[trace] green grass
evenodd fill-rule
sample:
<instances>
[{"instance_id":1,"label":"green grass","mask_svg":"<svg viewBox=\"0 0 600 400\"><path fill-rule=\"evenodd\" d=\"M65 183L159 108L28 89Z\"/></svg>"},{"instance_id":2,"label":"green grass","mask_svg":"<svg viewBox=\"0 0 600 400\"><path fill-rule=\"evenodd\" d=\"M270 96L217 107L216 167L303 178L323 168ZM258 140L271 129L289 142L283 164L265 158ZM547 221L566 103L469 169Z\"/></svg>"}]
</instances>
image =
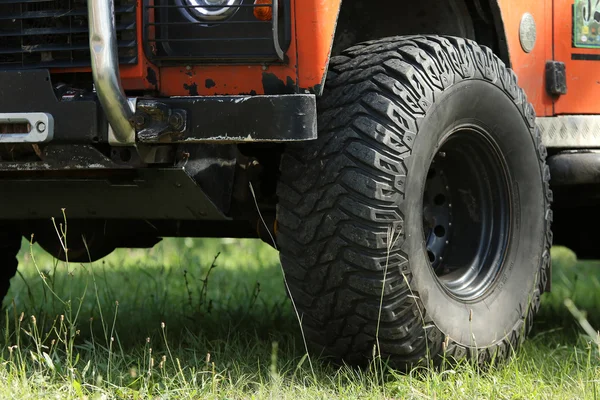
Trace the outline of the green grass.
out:
<instances>
[{"instance_id":1,"label":"green grass","mask_svg":"<svg viewBox=\"0 0 600 400\"><path fill-rule=\"evenodd\" d=\"M466 363L440 372L415 371L405 375L392 372L383 376L375 367L361 371L347 367L337 368L314 359L311 365L306 357L297 321L286 296L276 251L258 241L246 240L166 240L152 250L120 250L102 261L86 265L60 263L25 242L22 250L20 271L5 302L5 315L1 319L0 398L38 399L43 398L214 399L290 398L294 399L335 398L563 399L584 398L594 399L599 391L600 363L598 348L581 331L564 305L564 299L571 298L579 308L588 312L593 326L600 326L600 263L579 263L567 249L553 249L554 270L553 293L545 296L535 330L520 353L504 367L480 373Z\"/></svg>"}]
</instances>

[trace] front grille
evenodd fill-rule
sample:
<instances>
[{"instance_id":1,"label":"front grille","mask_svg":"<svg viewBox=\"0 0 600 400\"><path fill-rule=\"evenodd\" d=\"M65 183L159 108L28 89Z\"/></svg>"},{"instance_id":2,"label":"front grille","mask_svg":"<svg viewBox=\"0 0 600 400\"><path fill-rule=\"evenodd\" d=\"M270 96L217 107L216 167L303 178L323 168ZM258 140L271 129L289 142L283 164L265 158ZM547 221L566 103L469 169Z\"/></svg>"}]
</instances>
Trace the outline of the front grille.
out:
<instances>
[{"instance_id":1,"label":"front grille","mask_svg":"<svg viewBox=\"0 0 600 400\"><path fill-rule=\"evenodd\" d=\"M0 0L0 70L18 69L47 68L88 67L92 64L90 60L87 9L87 0ZM120 64L137 64L136 11L136 0L115 0L115 15Z\"/></svg>"},{"instance_id":2,"label":"front grille","mask_svg":"<svg viewBox=\"0 0 600 400\"><path fill-rule=\"evenodd\" d=\"M254 12L256 7L265 7L272 8L272 3L264 4L255 4L255 0L242 0L240 5L230 6L237 10L227 20L206 21L193 16L192 7L186 0L144 0L144 39L146 56L158 65L186 62L193 63L250 63L281 62L276 47L280 47L283 52L287 51L291 42L291 23L290 0L278 0L278 16L277 25L272 21L264 21L256 19ZM273 35L276 27L277 35Z\"/></svg>"}]
</instances>

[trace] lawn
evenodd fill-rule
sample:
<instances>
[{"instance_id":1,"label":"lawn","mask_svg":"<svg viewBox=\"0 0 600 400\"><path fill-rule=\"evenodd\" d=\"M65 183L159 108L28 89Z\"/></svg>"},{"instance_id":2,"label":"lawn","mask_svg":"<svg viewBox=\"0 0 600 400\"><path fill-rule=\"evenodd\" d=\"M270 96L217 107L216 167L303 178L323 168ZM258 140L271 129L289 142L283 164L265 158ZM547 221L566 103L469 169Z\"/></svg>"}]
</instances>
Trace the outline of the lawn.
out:
<instances>
[{"instance_id":1,"label":"lawn","mask_svg":"<svg viewBox=\"0 0 600 400\"><path fill-rule=\"evenodd\" d=\"M501 368L479 373L467 363L438 372L416 371L405 375L390 371L382 375L377 362L371 369L361 371L346 367L337 367L306 357L298 324L286 295L276 251L255 240L169 239L150 250L121 250L94 264L65 264L56 261L25 241L21 254L20 275L13 279L1 323L0 398L40 398L215 399L287 398L298 399L362 398L543 399L596 398L600 369L598 348L581 330L563 302L570 299L590 316L589 323L600 328L600 263L578 262L569 250L553 248L553 293L545 295L535 329L519 355Z\"/></svg>"}]
</instances>

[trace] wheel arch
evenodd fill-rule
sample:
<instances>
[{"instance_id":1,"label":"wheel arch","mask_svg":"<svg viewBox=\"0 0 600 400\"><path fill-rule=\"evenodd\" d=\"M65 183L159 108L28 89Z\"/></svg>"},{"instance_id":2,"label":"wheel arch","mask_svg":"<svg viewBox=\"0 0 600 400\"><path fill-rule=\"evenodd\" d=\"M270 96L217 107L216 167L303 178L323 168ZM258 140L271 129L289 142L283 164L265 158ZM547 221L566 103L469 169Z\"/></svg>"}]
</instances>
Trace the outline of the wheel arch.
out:
<instances>
[{"instance_id":1,"label":"wheel arch","mask_svg":"<svg viewBox=\"0 0 600 400\"><path fill-rule=\"evenodd\" d=\"M476 40L479 44L489 47L506 65L510 66L510 55L499 0L449 0L445 1L435 0L405 1L401 7L396 0L359 0L342 2L332 46L332 55L336 55L344 49L356 43L389 36L419 34L434 34L451 35ZM381 18L382 15L394 15L394 18Z\"/></svg>"}]
</instances>

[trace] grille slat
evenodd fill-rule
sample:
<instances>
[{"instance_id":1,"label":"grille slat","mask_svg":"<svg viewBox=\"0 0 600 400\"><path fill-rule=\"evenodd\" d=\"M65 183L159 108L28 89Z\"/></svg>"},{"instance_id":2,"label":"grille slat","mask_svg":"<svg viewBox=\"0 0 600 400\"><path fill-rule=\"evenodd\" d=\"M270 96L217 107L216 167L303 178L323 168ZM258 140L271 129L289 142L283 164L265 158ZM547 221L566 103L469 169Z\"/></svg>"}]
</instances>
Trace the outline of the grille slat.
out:
<instances>
[{"instance_id":1,"label":"grille slat","mask_svg":"<svg viewBox=\"0 0 600 400\"><path fill-rule=\"evenodd\" d=\"M23 51L29 53L35 52L56 51L60 51L64 50L64 47L59 45L58 46L50 45L39 45L37 46L24 49L8 48L0 48L0 54L6 54L17 53ZM132 49L136 48L137 44L135 41L122 41L118 43L118 48L128 48ZM69 47L70 50L75 51L84 51L89 49L89 45L74 45Z\"/></svg>"},{"instance_id":2,"label":"grille slat","mask_svg":"<svg viewBox=\"0 0 600 400\"><path fill-rule=\"evenodd\" d=\"M87 11L87 0L0 0L0 70L43 68L90 67L89 37ZM136 0L115 0L115 15L120 64L136 64L138 59L136 28Z\"/></svg>"},{"instance_id":3,"label":"grille slat","mask_svg":"<svg viewBox=\"0 0 600 400\"><path fill-rule=\"evenodd\" d=\"M47 35L69 35L83 33L87 33L89 28L85 27L75 28L68 27L66 28L35 28L12 31L4 31L1 35L5 37L18 36ZM124 31L131 31L135 29L135 23L126 25L122 24L116 26L117 32Z\"/></svg>"},{"instance_id":4,"label":"grille slat","mask_svg":"<svg viewBox=\"0 0 600 400\"><path fill-rule=\"evenodd\" d=\"M47 18L75 17L87 16L87 9L71 10L64 9L62 10L46 10L26 12L21 13L5 14L0 15L0 20L15 20L24 19ZM115 13L118 14L135 13L135 6L127 6L115 8Z\"/></svg>"}]
</instances>

